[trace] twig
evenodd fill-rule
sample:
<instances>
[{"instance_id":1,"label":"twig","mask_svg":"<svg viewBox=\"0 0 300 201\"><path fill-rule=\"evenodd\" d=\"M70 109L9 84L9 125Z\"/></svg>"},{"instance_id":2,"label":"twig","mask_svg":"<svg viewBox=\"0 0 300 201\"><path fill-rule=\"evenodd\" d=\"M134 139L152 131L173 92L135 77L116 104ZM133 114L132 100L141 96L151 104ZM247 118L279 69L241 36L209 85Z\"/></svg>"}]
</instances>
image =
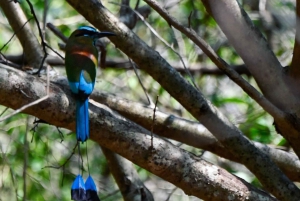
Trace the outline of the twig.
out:
<instances>
[{"instance_id":1,"label":"twig","mask_svg":"<svg viewBox=\"0 0 300 201\"><path fill-rule=\"evenodd\" d=\"M101 200L104 200L110 197L115 195L116 194L120 192L120 190L116 190L103 197L101 197Z\"/></svg>"},{"instance_id":2,"label":"twig","mask_svg":"<svg viewBox=\"0 0 300 201\"><path fill-rule=\"evenodd\" d=\"M174 192L179 188L177 187L175 187L168 196L166 200L167 201L169 201Z\"/></svg>"},{"instance_id":3,"label":"twig","mask_svg":"<svg viewBox=\"0 0 300 201\"><path fill-rule=\"evenodd\" d=\"M5 48L8 43L10 43L10 42L19 31L23 29L26 24L32 19L34 19L32 17L28 19L20 28L20 29L13 33L13 34L9 40L1 47L0 52Z\"/></svg>"},{"instance_id":4,"label":"twig","mask_svg":"<svg viewBox=\"0 0 300 201\"><path fill-rule=\"evenodd\" d=\"M160 6L155 0L143 0L161 15L169 24L175 28L180 31L193 41L196 45L200 47L205 54L215 63L217 67L224 71L228 76L231 79L239 86L266 111L272 116L276 119L285 119L286 116L284 112L283 112L267 99L250 84L245 80L235 71L223 60L215 53L211 46L204 41L201 37L199 37L195 31L182 25L173 17L169 15L167 11Z\"/></svg>"},{"instance_id":5,"label":"twig","mask_svg":"<svg viewBox=\"0 0 300 201\"><path fill-rule=\"evenodd\" d=\"M153 103L151 99L150 99L148 94L140 78L136 68L136 64L132 62L133 61L129 58L128 58L131 65L136 75L141 86L148 101L149 106L150 105L153 105Z\"/></svg>"},{"instance_id":6,"label":"twig","mask_svg":"<svg viewBox=\"0 0 300 201\"><path fill-rule=\"evenodd\" d=\"M64 138L64 136L62 132L59 128L59 127L56 126L56 128L59 133L61 137L61 144L63 142Z\"/></svg>"},{"instance_id":7,"label":"twig","mask_svg":"<svg viewBox=\"0 0 300 201\"><path fill-rule=\"evenodd\" d=\"M183 66L186 71L186 72L190 77L193 84L196 89L199 90L199 89L196 84L193 77L186 66L184 61L183 60L181 55L165 40L160 36L157 32L144 18L140 13L135 10L132 9L128 6L145 24L155 36L159 39L169 48L177 55L181 62ZM116 3L110 2L110 3L121 6L126 6L124 5L120 5Z\"/></svg>"},{"instance_id":8,"label":"twig","mask_svg":"<svg viewBox=\"0 0 300 201\"><path fill-rule=\"evenodd\" d=\"M66 43L68 39L63 33L59 30L51 23L47 23L47 27L57 36L63 41Z\"/></svg>"},{"instance_id":9,"label":"twig","mask_svg":"<svg viewBox=\"0 0 300 201\"><path fill-rule=\"evenodd\" d=\"M45 59L46 58L48 54L46 50L46 45L44 44L46 44L44 40L43 33L39 24L39 22L35 13L33 6L30 1L31 0L26 0L26 1L28 4L30 8L32 14L35 20L41 40L41 44L43 49L44 55L44 57L37 72L33 73L35 74L39 74L43 66Z\"/></svg>"},{"instance_id":10,"label":"twig","mask_svg":"<svg viewBox=\"0 0 300 201\"><path fill-rule=\"evenodd\" d=\"M151 129L151 149L153 149L153 135L154 131L155 117L156 107L157 109L158 97L160 96L157 95L154 109L153 110L153 115Z\"/></svg>"},{"instance_id":11,"label":"twig","mask_svg":"<svg viewBox=\"0 0 300 201\"><path fill-rule=\"evenodd\" d=\"M33 127L30 131L32 131L33 132L31 140L31 144L33 142L34 136L36 132L37 127L38 129L38 124L41 122L37 122L40 120L35 120L38 118L35 118L34 123L33 121L34 126Z\"/></svg>"},{"instance_id":12,"label":"twig","mask_svg":"<svg viewBox=\"0 0 300 201\"><path fill-rule=\"evenodd\" d=\"M65 58L59 53L46 43L45 42L45 46L49 48L50 49L62 59L65 60Z\"/></svg>"},{"instance_id":13,"label":"twig","mask_svg":"<svg viewBox=\"0 0 300 201\"><path fill-rule=\"evenodd\" d=\"M1 116L10 108L7 107L1 112L0 116Z\"/></svg>"},{"instance_id":14,"label":"twig","mask_svg":"<svg viewBox=\"0 0 300 201\"><path fill-rule=\"evenodd\" d=\"M51 166L49 165L42 168L42 169L49 168L58 169L66 167L65 166L69 161L75 153L75 151L79 143L77 142L74 147L71 154L69 156L63 164L59 166Z\"/></svg>"}]
</instances>

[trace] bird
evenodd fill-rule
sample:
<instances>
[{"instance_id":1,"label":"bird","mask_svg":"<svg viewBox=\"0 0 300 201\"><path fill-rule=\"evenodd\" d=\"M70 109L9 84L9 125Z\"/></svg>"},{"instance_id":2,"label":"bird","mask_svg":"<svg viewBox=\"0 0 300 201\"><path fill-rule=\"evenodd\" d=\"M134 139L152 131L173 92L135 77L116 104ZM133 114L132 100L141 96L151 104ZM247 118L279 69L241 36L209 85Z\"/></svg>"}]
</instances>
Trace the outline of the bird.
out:
<instances>
[{"instance_id":1,"label":"bird","mask_svg":"<svg viewBox=\"0 0 300 201\"><path fill-rule=\"evenodd\" d=\"M85 142L89 137L89 124L88 101L88 97L92 92L94 88L96 75L96 69L98 65L98 51L95 45L97 39L108 36L113 36L116 34L109 32L98 32L95 28L88 26L81 26L72 33L68 39L66 45L65 62L66 72L70 88L76 99L76 136L78 141Z\"/></svg>"},{"instance_id":2,"label":"bird","mask_svg":"<svg viewBox=\"0 0 300 201\"><path fill-rule=\"evenodd\" d=\"M96 76L96 71L98 64L98 51L96 45L95 46L97 39L109 36L114 36L115 34L111 32L100 32L90 26L81 26L72 33L68 39L65 50L65 64L66 72L71 92L75 95L76 103L76 136L77 142L81 142L84 143L89 137L90 130L89 129L89 125L88 98L94 89ZM71 199L77 201L101 201L98 197L95 183L91 176L89 175L85 183L81 175L79 173L74 181L71 188ZM80 148L78 145L79 154L80 156Z\"/></svg>"}]
</instances>

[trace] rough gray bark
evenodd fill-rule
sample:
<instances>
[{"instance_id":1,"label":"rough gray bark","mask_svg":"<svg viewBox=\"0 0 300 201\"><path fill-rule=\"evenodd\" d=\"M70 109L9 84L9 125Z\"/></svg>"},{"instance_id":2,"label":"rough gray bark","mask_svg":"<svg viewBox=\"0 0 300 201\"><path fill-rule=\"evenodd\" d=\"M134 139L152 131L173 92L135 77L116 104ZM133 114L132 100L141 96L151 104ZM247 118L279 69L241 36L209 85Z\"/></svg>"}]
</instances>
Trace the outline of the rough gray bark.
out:
<instances>
[{"instance_id":1,"label":"rough gray bark","mask_svg":"<svg viewBox=\"0 0 300 201\"><path fill-rule=\"evenodd\" d=\"M240 159L241 163L254 173L267 190L274 194L278 199L290 201L297 200L300 196L300 190L286 177L269 157L260 151L223 115L208 101L204 97L201 93L180 76L161 56L141 40L130 30L123 24L119 22L117 18L107 11L100 2L93 0L88 1L70 0L66 1L72 6L97 28L114 32L118 35L110 40L139 66L160 83L163 88L180 103L198 120L218 139L220 143L234 155Z\"/></svg>"},{"instance_id":2,"label":"rough gray bark","mask_svg":"<svg viewBox=\"0 0 300 201\"><path fill-rule=\"evenodd\" d=\"M299 97L300 94L298 84L291 74L285 73L285 71L271 50L266 40L252 22L245 11L240 6L236 0L202 0L207 10L214 18L228 39L228 40L243 60L259 86L264 95L274 104L286 113L286 118L275 119L275 123L278 129L277 130L287 139L297 155L300 157L300 121L299 116L300 112Z\"/></svg>"},{"instance_id":3,"label":"rough gray bark","mask_svg":"<svg viewBox=\"0 0 300 201\"><path fill-rule=\"evenodd\" d=\"M27 62L28 62L31 67L39 68L41 64L43 56L41 47L38 40L32 31L29 23L27 23L27 20L25 15L19 4L12 1L5 0L1 0L0 2L0 6L8 20L10 24L17 36L23 48L26 55Z\"/></svg>"},{"instance_id":4,"label":"rough gray bark","mask_svg":"<svg viewBox=\"0 0 300 201\"><path fill-rule=\"evenodd\" d=\"M266 200L277 200L266 193L252 186L243 180L236 177L229 173L225 170L207 162L161 139L154 137L153 144L153 149L151 149L151 139L150 132L136 124L116 114L105 106L90 100L90 123L91 139L103 146L121 155L131 161L164 179L183 189L186 194L193 195L206 200L245 200L249 201ZM42 97L46 95L46 82L42 79L0 64L0 104L15 109ZM75 113L76 103L70 92L66 79L53 80L50 87L50 95L48 99L25 110L25 113L33 115L49 123L57 126L75 130Z\"/></svg>"},{"instance_id":5,"label":"rough gray bark","mask_svg":"<svg viewBox=\"0 0 300 201\"><path fill-rule=\"evenodd\" d=\"M241 8L236 0L202 0L208 11L214 18L226 36L231 45L233 46L244 61L252 75L253 75L264 95L275 103L281 109L289 107L295 111L299 111L299 101L289 90L289 88L285 82L283 82L283 73L281 65L270 48L264 37L254 25L244 10ZM290 97L287 99L281 98L283 97Z\"/></svg>"},{"instance_id":6,"label":"rough gray bark","mask_svg":"<svg viewBox=\"0 0 300 201\"><path fill-rule=\"evenodd\" d=\"M218 141L204 126L197 122L191 121L168 114L163 113L156 109L154 127L154 132L159 135L186 144L202 149L210 151L220 156L236 162L241 162L218 142ZM91 98L100 103L106 105L124 116L149 130L151 130L153 123L152 119L153 113L153 108L134 102L119 98L116 96L96 91L91 96ZM267 146L257 142L253 142L256 147L269 156L290 179L294 181L300 181L300 162L297 156L293 153L289 153L285 151Z\"/></svg>"}]
</instances>

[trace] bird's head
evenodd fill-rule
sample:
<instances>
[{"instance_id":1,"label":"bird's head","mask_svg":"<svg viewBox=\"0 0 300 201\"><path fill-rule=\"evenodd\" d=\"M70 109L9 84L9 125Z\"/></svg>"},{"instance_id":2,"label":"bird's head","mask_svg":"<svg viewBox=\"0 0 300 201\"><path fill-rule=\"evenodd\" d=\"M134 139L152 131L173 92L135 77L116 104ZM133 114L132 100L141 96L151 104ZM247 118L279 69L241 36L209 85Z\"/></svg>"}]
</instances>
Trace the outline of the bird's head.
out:
<instances>
[{"instance_id":1,"label":"bird's head","mask_svg":"<svg viewBox=\"0 0 300 201\"><path fill-rule=\"evenodd\" d=\"M69 39L70 40L84 40L88 39L89 40L93 40L93 42L98 39L104 37L110 36L114 36L117 35L111 32L100 32L95 29L95 28L88 26L82 26L80 27L72 33Z\"/></svg>"}]
</instances>

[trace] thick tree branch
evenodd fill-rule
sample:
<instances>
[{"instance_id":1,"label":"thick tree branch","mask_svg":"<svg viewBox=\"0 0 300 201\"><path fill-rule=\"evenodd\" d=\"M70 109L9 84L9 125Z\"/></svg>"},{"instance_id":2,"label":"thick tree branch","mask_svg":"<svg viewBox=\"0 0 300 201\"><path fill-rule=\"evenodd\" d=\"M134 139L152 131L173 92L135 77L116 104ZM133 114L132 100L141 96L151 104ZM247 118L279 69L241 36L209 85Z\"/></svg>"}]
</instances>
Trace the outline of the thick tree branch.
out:
<instances>
[{"instance_id":1,"label":"thick tree branch","mask_svg":"<svg viewBox=\"0 0 300 201\"><path fill-rule=\"evenodd\" d=\"M261 33L256 28L244 10L240 6L236 0L202 0L208 12L212 15L228 39L228 40L243 60L258 84L264 95L278 107L286 111L293 111L298 113L300 110L299 100L295 95L293 91L289 91L291 90L284 80L284 73L281 65L270 48L267 42ZM290 97L288 98L281 98L283 97Z\"/></svg>"},{"instance_id":2,"label":"thick tree branch","mask_svg":"<svg viewBox=\"0 0 300 201\"><path fill-rule=\"evenodd\" d=\"M294 141L294 139L299 137L299 126L294 126L294 121L296 120L290 121L286 113L282 111L277 107L270 101L259 92L250 84L217 55L210 46L191 29L182 25L174 18L169 15L167 11L160 6L155 0L143 0L146 2L153 8L170 24L190 38L197 45L202 49L204 53L208 55L208 56L217 66L219 68L225 72L228 76L230 78L238 85L253 99L267 112L273 117L278 127L281 127L281 130L289 130L285 136L291 144L295 151L300 157L300 150L297 141Z\"/></svg>"},{"instance_id":3,"label":"thick tree branch","mask_svg":"<svg viewBox=\"0 0 300 201\"><path fill-rule=\"evenodd\" d=\"M274 117L276 128L287 139L297 155L300 157L300 120L297 115L300 107L299 102L299 98L296 97L298 88L300 88L296 85L297 90L295 90L295 86L293 82L283 74L283 70L280 64L274 54L269 47L266 41L260 32L256 29L246 13L240 6L237 1L230 0L212 1L202 0L207 9L212 15L238 53L242 58L260 87L265 97L287 114L283 114L278 111L275 115L271 113L277 111L275 107L271 108L263 107L269 113ZM260 102L255 99L258 103Z\"/></svg>"},{"instance_id":4,"label":"thick tree branch","mask_svg":"<svg viewBox=\"0 0 300 201\"><path fill-rule=\"evenodd\" d=\"M130 0L122 0L122 3L120 9L120 21L121 21L131 29L133 29L135 26L137 21L137 17L133 11L130 7Z\"/></svg>"},{"instance_id":5,"label":"thick tree branch","mask_svg":"<svg viewBox=\"0 0 300 201\"><path fill-rule=\"evenodd\" d=\"M0 5L10 24L17 36L21 44L26 55L27 60L30 66L32 66L36 68L39 68L42 62L43 58L42 49L37 38L36 38L31 29L30 25L27 21L26 17L23 12L19 4L12 1L5 0L1 0Z\"/></svg>"},{"instance_id":6,"label":"thick tree branch","mask_svg":"<svg viewBox=\"0 0 300 201\"><path fill-rule=\"evenodd\" d=\"M290 76L291 77L295 80L294 81L298 83L297 85L299 85L300 79L300 0L296 0L296 27L295 42L293 54L292 62L288 72Z\"/></svg>"},{"instance_id":7,"label":"thick tree branch","mask_svg":"<svg viewBox=\"0 0 300 201\"><path fill-rule=\"evenodd\" d=\"M246 182L232 175L225 170L211 164L161 139L154 137L153 146L150 150L151 142L150 132L115 113L105 106L90 100L90 125L91 139L95 141L100 145L105 147L119 154L151 172L181 188L189 195L193 195L206 200L240 200L255 201L263 199L266 200L276 200L264 192L257 189ZM38 99L46 95L46 82L39 78L0 64L0 104L14 109ZM25 113L33 115L49 123L57 126L75 130L75 113L76 103L70 92L66 78L51 83L50 89L51 93L49 98L43 102L30 108L26 109Z\"/></svg>"},{"instance_id":8,"label":"thick tree branch","mask_svg":"<svg viewBox=\"0 0 300 201\"><path fill-rule=\"evenodd\" d=\"M154 201L153 197L151 193L143 183L140 179L138 174L135 168L130 161L113 152L108 149L102 147L102 150L108 162L109 168L122 194L124 201Z\"/></svg>"},{"instance_id":9,"label":"thick tree branch","mask_svg":"<svg viewBox=\"0 0 300 201\"><path fill-rule=\"evenodd\" d=\"M209 102L207 101L201 93L180 76L160 55L146 44L122 23L120 23L116 17L106 10L100 2L96 0L67 0L67 2L86 18L88 21L101 30L113 31L117 36L110 39L114 44L125 53L138 65L153 77L157 81L198 120L234 155L240 159L241 163L250 169L270 192L280 199L289 201L296 200L300 197L300 190L286 177L269 157L257 149L236 127Z\"/></svg>"},{"instance_id":10,"label":"thick tree branch","mask_svg":"<svg viewBox=\"0 0 300 201\"><path fill-rule=\"evenodd\" d=\"M156 111L155 116L156 116L155 121L154 130L156 134L202 149L212 152L220 156L236 162L241 162L218 142L216 138L202 125L197 122L195 122L184 119L158 111ZM122 99L112 95L96 91L91 96L92 99L113 109L132 121L133 121L151 131L152 121L153 109L138 103ZM296 181L300 181L300 162L296 155L288 152L273 148L257 142L253 142L255 146L270 157L291 180Z\"/></svg>"}]
</instances>

